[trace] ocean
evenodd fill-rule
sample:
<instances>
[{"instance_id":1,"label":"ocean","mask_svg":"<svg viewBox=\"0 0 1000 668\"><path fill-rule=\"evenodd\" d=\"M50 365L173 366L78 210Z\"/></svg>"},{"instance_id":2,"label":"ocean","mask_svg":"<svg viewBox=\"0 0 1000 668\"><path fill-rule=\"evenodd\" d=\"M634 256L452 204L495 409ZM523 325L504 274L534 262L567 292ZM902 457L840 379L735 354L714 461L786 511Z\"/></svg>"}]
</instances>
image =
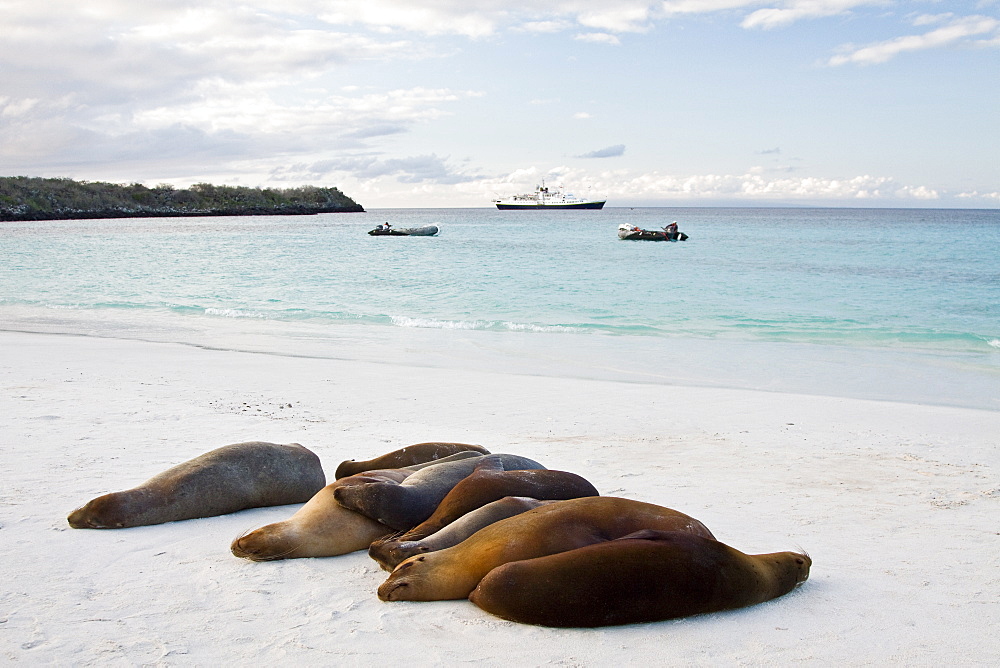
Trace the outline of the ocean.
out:
<instances>
[{"instance_id":1,"label":"ocean","mask_svg":"<svg viewBox=\"0 0 1000 668\"><path fill-rule=\"evenodd\" d=\"M727 387L890 400L1000 410L1000 210L729 208L606 208L602 211L508 212L480 208L373 210L365 213L306 216L174 218L0 223L0 330L117 337L284 355L414 364L649 383ZM616 234L619 222L657 229L675 220L690 239L677 243L620 241ZM365 232L385 220L400 228L435 223L442 229L437 237L370 237Z\"/></svg>"}]
</instances>

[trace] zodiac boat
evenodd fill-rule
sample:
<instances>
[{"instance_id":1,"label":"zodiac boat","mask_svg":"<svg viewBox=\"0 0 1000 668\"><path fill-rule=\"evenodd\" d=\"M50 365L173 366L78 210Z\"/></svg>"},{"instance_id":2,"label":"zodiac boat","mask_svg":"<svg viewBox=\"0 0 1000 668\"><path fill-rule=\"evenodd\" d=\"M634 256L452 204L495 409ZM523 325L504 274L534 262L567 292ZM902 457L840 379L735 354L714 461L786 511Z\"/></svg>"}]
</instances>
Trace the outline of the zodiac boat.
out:
<instances>
[{"instance_id":1,"label":"zodiac boat","mask_svg":"<svg viewBox=\"0 0 1000 668\"><path fill-rule=\"evenodd\" d=\"M427 225L419 227L407 228L397 228L380 225L367 233L372 236L434 236L439 232L439 228L435 225Z\"/></svg>"},{"instance_id":2,"label":"zodiac boat","mask_svg":"<svg viewBox=\"0 0 1000 668\"><path fill-rule=\"evenodd\" d=\"M618 229L618 237L623 240L675 241L686 241L689 237L682 232L676 231L668 232L666 228L659 230L645 230L633 225L622 223Z\"/></svg>"}]
</instances>

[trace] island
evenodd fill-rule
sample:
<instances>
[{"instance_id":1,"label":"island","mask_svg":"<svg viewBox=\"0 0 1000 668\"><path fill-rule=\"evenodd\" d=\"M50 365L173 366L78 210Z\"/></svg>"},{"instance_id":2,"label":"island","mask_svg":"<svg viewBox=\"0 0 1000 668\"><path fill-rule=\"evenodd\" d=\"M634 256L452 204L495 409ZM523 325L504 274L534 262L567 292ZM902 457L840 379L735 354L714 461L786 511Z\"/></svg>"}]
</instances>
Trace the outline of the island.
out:
<instances>
[{"instance_id":1,"label":"island","mask_svg":"<svg viewBox=\"0 0 1000 668\"><path fill-rule=\"evenodd\" d=\"M301 186L290 188L257 188L200 183L181 190L165 183L151 188L138 183L120 184L71 180L67 178L0 177L0 221L18 221L195 216L296 215L310 215L322 213L364 212L363 207L334 187Z\"/></svg>"}]
</instances>

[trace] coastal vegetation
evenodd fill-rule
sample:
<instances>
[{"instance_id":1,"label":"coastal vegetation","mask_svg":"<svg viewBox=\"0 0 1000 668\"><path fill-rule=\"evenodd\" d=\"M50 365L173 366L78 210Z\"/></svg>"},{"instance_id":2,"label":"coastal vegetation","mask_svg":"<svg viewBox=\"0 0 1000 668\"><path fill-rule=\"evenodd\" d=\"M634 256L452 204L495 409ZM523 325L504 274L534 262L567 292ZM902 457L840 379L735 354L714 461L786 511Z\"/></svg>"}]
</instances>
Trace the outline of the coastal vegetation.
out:
<instances>
[{"instance_id":1,"label":"coastal vegetation","mask_svg":"<svg viewBox=\"0 0 1000 668\"><path fill-rule=\"evenodd\" d=\"M0 221L51 220L69 219L239 215L301 215L342 212L363 212L362 207L335 187L302 186L291 188L257 188L200 183L183 190L164 183L151 188L140 184L115 184L103 182L76 181L66 178L17 177L0 177Z\"/></svg>"}]
</instances>

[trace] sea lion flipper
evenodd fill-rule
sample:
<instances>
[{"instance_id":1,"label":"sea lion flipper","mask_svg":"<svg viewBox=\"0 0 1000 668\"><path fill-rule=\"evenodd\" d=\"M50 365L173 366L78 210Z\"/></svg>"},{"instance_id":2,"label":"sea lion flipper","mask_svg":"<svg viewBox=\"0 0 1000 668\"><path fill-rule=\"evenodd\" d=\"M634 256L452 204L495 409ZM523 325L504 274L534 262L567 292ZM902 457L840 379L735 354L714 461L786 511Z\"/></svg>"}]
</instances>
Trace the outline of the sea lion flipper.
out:
<instances>
[{"instance_id":1,"label":"sea lion flipper","mask_svg":"<svg viewBox=\"0 0 1000 668\"><path fill-rule=\"evenodd\" d=\"M642 529L626 535L613 539L621 541L638 539L655 541L658 540L664 540L667 535L671 533L666 531L651 529Z\"/></svg>"}]
</instances>

